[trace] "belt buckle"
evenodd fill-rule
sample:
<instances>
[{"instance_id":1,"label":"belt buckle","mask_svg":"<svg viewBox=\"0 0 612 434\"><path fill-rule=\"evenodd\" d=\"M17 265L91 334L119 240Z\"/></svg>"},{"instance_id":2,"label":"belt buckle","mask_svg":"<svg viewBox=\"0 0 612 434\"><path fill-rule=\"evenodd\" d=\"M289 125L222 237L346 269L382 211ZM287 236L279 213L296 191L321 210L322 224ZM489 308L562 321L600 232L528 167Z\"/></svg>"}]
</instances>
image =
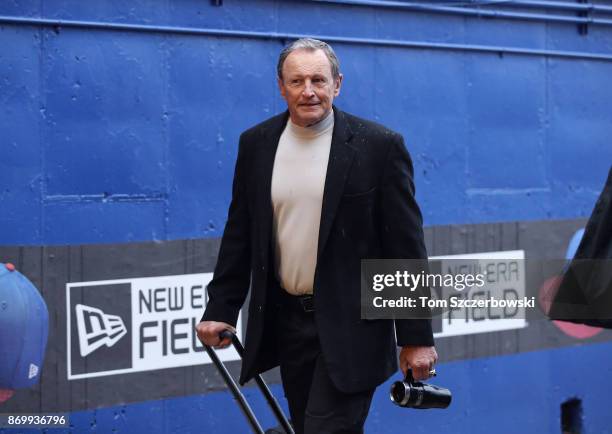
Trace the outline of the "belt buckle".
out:
<instances>
[{"instance_id":1,"label":"belt buckle","mask_svg":"<svg viewBox=\"0 0 612 434\"><path fill-rule=\"evenodd\" d=\"M299 299L300 303L301 304L304 311L304 312L308 313L310 312L314 312L315 308L314 307L314 297L312 296L307 296Z\"/></svg>"}]
</instances>

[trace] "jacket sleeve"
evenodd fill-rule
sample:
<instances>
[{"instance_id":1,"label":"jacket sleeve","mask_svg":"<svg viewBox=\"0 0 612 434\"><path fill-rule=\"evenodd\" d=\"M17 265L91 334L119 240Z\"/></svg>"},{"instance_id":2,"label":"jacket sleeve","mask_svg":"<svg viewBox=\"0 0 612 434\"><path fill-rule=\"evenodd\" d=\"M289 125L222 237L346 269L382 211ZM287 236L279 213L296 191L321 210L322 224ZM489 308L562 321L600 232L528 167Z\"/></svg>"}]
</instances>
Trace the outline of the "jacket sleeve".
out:
<instances>
[{"instance_id":1,"label":"jacket sleeve","mask_svg":"<svg viewBox=\"0 0 612 434\"><path fill-rule=\"evenodd\" d=\"M422 215L415 198L415 190L413 178L413 166L410 156L405 147L403 139L400 135L396 135L392 140L385 163L381 192L382 226L381 231L383 258L390 259L428 259L424 241ZM431 319L395 319L395 326L398 346L434 346Z\"/></svg>"},{"instance_id":2,"label":"jacket sleeve","mask_svg":"<svg viewBox=\"0 0 612 434\"><path fill-rule=\"evenodd\" d=\"M239 312L245 300L249 290L251 267L250 236L250 223L246 185L246 167L245 144L246 140L243 133L240 138L238 154L234 174L231 203L229 208L227 220L222 239L217 262L212 280L207 286L208 300L202 321L221 321L235 326Z\"/></svg>"}]
</instances>

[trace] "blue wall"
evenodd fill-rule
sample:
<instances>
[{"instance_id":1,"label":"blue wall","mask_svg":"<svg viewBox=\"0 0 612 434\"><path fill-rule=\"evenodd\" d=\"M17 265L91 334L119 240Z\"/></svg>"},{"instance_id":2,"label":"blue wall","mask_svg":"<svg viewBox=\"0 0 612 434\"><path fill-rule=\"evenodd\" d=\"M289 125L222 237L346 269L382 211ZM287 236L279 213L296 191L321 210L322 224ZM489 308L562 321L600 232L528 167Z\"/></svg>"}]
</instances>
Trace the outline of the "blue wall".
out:
<instances>
[{"instance_id":1,"label":"blue wall","mask_svg":"<svg viewBox=\"0 0 612 434\"><path fill-rule=\"evenodd\" d=\"M360 7L304 1L225 1L219 8L204 0L122 2L118 0L92 2L59 0L43 2L0 2L0 129L2 136L0 167L0 244L52 244L97 243L217 237L223 230L239 132L284 108L274 81L275 61L285 33L355 38L334 44L341 59L346 83L337 104L343 109L380 121L404 134L416 164L418 196L428 225L588 216L612 160L612 87L605 80L612 75L612 26L590 25L587 35L580 35L575 24L514 20L484 20L456 15L430 14L377 7Z\"/></svg>"},{"instance_id":2,"label":"blue wall","mask_svg":"<svg viewBox=\"0 0 612 434\"><path fill-rule=\"evenodd\" d=\"M103 243L219 237L224 225L239 134L244 129L284 109L274 81L276 56L288 37L311 34L332 41L341 61L345 79L338 107L381 122L403 133L415 163L418 198L428 225L576 218L589 215L612 161L612 52L612 26L591 24L586 35L579 34L576 24L533 19L480 19L468 16L306 1L224 1L219 8L204 0L79 0L23 1L0 1L0 245L35 245ZM456 391L456 403L446 412L417 412L395 408L387 402L387 385L378 390L367 425L371 432L397 432L414 420L413 432L441 433L516 432L560 432L559 405L574 395L584 400L586 432L610 433L611 420L605 398L609 390L611 344L599 344L443 364L441 382ZM227 392L73 413L74 433L243 432L246 425ZM574 12L548 11L551 16L577 17Z\"/></svg>"}]
</instances>

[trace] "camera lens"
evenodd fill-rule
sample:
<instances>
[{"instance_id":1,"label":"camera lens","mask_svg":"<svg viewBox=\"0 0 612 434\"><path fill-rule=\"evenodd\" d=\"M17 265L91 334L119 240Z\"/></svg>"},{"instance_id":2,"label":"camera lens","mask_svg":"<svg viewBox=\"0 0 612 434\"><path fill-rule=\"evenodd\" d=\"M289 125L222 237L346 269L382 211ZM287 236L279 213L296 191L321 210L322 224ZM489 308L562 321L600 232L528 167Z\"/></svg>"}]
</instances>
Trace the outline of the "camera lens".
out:
<instances>
[{"instance_id":1,"label":"camera lens","mask_svg":"<svg viewBox=\"0 0 612 434\"><path fill-rule=\"evenodd\" d=\"M451 392L447 389L428 384L417 382L412 384L405 382L398 381L393 383L390 389L390 399L397 405L403 407L408 407L416 409L441 408L447 408L452 399Z\"/></svg>"},{"instance_id":2,"label":"camera lens","mask_svg":"<svg viewBox=\"0 0 612 434\"><path fill-rule=\"evenodd\" d=\"M390 397L393 402L398 405L403 406L407 404L409 398L410 392L409 386L408 386L403 382L398 381L393 383L390 392Z\"/></svg>"}]
</instances>

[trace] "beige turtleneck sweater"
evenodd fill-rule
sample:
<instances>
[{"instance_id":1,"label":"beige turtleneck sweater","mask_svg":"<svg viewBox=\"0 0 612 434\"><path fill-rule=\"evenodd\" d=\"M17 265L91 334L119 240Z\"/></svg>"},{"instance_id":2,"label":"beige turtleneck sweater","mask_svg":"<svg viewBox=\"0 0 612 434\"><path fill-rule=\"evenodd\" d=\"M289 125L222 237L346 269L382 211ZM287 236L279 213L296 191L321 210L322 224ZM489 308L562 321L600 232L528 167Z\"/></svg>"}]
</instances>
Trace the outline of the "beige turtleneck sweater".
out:
<instances>
[{"instance_id":1,"label":"beige turtleneck sweater","mask_svg":"<svg viewBox=\"0 0 612 434\"><path fill-rule=\"evenodd\" d=\"M286 291L294 295L312 294L316 263L323 194L334 123L333 110L328 115L315 125L308 127L300 127L289 120L280 138L275 158L272 178L271 193L273 208L273 230L275 245L275 271L281 285Z\"/></svg>"}]
</instances>

